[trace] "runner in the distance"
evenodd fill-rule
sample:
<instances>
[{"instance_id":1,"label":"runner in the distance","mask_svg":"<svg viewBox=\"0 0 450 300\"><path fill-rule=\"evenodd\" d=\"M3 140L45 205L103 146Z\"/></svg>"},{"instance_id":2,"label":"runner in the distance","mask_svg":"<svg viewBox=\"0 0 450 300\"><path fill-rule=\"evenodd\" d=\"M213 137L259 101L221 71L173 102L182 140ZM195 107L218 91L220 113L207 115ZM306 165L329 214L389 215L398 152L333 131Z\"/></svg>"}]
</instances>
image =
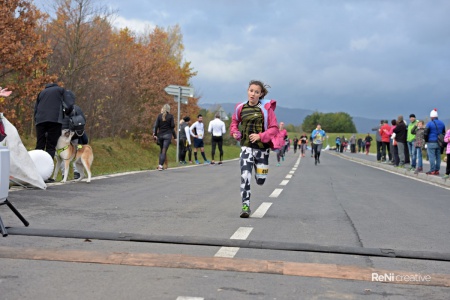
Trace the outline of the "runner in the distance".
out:
<instances>
[{"instance_id":1,"label":"runner in the distance","mask_svg":"<svg viewBox=\"0 0 450 300\"><path fill-rule=\"evenodd\" d=\"M324 140L326 135L325 131L321 129L321 125L319 123L314 131L313 129L311 136L313 140L312 146L314 151L315 163L315 165L320 164L320 155L323 143Z\"/></svg>"}]
</instances>

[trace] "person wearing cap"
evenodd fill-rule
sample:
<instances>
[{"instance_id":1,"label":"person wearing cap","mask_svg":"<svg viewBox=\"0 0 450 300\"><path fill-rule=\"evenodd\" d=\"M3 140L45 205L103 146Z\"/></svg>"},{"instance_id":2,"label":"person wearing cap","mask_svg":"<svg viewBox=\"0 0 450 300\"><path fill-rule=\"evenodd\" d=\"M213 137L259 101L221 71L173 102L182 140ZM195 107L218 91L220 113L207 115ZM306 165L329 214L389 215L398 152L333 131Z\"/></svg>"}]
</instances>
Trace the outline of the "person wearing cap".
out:
<instances>
[{"instance_id":1,"label":"person wearing cap","mask_svg":"<svg viewBox=\"0 0 450 300\"><path fill-rule=\"evenodd\" d=\"M410 122L407 129L407 144L410 157L410 171L414 171L416 168L416 162L417 160L415 148L415 138L416 140L415 134L412 133L412 129L417 126L418 120L416 120L416 118L415 114L410 114L409 118Z\"/></svg>"},{"instance_id":2,"label":"person wearing cap","mask_svg":"<svg viewBox=\"0 0 450 300\"><path fill-rule=\"evenodd\" d=\"M425 174L430 175L439 175L441 160L441 148L438 143L438 135L445 132L445 125L442 121L438 119L438 114L437 109L433 109L430 113L431 120L426 124L425 128L427 144L427 151L429 159L430 165L430 170Z\"/></svg>"},{"instance_id":3,"label":"person wearing cap","mask_svg":"<svg viewBox=\"0 0 450 300\"><path fill-rule=\"evenodd\" d=\"M189 124L190 118L191 117L187 116L180 120L179 131L179 163L182 164L187 164L186 160L186 153L191 144Z\"/></svg>"}]
</instances>

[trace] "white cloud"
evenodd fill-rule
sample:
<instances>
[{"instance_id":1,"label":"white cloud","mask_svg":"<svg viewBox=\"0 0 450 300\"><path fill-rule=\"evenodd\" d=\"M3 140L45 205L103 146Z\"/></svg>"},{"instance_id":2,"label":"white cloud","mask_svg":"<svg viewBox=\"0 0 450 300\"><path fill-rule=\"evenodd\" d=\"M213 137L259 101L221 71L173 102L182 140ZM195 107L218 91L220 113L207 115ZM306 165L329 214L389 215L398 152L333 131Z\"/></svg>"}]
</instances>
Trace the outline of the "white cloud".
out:
<instances>
[{"instance_id":1,"label":"white cloud","mask_svg":"<svg viewBox=\"0 0 450 300\"><path fill-rule=\"evenodd\" d=\"M143 33L147 31L148 29L152 29L156 27L157 26L153 23L148 21L136 19L127 19L121 16L119 16L114 20L113 25L117 28L118 28L122 29L126 27L131 30L137 33Z\"/></svg>"}]
</instances>

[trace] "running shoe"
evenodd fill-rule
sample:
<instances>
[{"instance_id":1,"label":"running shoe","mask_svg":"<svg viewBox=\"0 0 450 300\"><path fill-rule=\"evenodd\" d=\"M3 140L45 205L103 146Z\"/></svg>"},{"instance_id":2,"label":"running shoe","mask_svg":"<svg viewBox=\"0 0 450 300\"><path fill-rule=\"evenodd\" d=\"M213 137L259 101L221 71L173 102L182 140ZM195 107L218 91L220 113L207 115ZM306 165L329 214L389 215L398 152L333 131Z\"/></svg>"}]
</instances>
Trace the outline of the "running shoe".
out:
<instances>
[{"instance_id":1,"label":"running shoe","mask_svg":"<svg viewBox=\"0 0 450 300\"><path fill-rule=\"evenodd\" d=\"M211 164L211 161L207 160L206 161L205 159L204 164Z\"/></svg>"},{"instance_id":2,"label":"running shoe","mask_svg":"<svg viewBox=\"0 0 450 300\"><path fill-rule=\"evenodd\" d=\"M223 164L221 160L218 164L218 165L222 165Z\"/></svg>"},{"instance_id":3,"label":"running shoe","mask_svg":"<svg viewBox=\"0 0 450 300\"><path fill-rule=\"evenodd\" d=\"M195 160L195 163L198 165L201 163L197 160Z\"/></svg>"},{"instance_id":4,"label":"running shoe","mask_svg":"<svg viewBox=\"0 0 450 300\"><path fill-rule=\"evenodd\" d=\"M159 165L157 169L159 170L157 171L162 171L163 170L163 166L161 165Z\"/></svg>"},{"instance_id":5,"label":"running shoe","mask_svg":"<svg viewBox=\"0 0 450 300\"><path fill-rule=\"evenodd\" d=\"M445 180L449 178L449 175L447 174L443 176L444 181Z\"/></svg>"},{"instance_id":6,"label":"running shoe","mask_svg":"<svg viewBox=\"0 0 450 300\"><path fill-rule=\"evenodd\" d=\"M242 208L242 211L240 215L240 218L249 218L249 217L251 213L250 207L248 205L244 204Z\"/></svg>"},{"instance_id":7,"label":"running shoe","mask_svg":"<svg viewBox=\"0 0 450 300\"><path fill-rule=\"evenodd\" d=\"M281 166L280 165L280 163L277 163L277 167Z\"/></svg>"}]
</instances>

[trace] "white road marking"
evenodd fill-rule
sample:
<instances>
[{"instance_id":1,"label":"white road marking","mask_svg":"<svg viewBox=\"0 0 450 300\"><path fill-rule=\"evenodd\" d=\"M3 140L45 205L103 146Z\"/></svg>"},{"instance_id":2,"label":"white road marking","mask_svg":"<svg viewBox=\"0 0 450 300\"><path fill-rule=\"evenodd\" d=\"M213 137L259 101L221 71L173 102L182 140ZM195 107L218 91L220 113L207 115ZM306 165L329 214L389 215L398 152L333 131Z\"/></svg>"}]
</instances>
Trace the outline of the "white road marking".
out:
<instances>
[{"instance_id":1,"label":"white road marking","mask_svg":"<svg viewBox=\"0 0 450 300\"><path fill-rule=\"evenodd\" d=\"M269 197L273 198L277 198L281 193L283 190L284 189L275 189Z\"/></svg>"},{"instance_id":2,"label":"white road marking","mask_svg":"<svg viewBox=\"0 0 450 300\"><path fill-rule=\"evenodd\" d=\"M285 179L286 177L286 179L290 179L294 176L292 175L286 175Z\"/></svg>"},{"instance_id":3,"label":"white road marking","mask_svg":"<svg viewBox=\"0 0 450 300\"><path fill-rule=\"evenodd\" d=\"M251 216L253 218L263 218L263 217L271 206L273 204L268 202L263 202L259 207Z\"/></svg>"},{"instance_id":4,"label":"white road marking","mask_svg":"<svg viewBox=\"0 0 450 300\"><path fill-rule=\"evenodd\" d=\"M285 186L288 184L289 180L283 180L280 184L280 185Z\"/></svg>"},{"instance_id":5,"label":"white road marking","mask_svg":"<svg viewBox=\"0 0 450 300\"><path fill-rule=\"evenodd\" d=\"M217 257L222 257L231 258L235 257L235 256L240 248L238 247L221 247L218 251L214 256Z\"/></svg>"},{"instance_id":6,"label":"white road marking","mask_svg":"<svg viewBox=\"0 0 450 300\"><path fill-rule=\"evenodd\" d=\"M296 172L294 171L290 171L289 174L294 174Z\"/></svg>"},{"instance_id":7,"label":"white road marking","mask_svg":"<svg viewBox=\"0 0 450 300\"><path fill-rule=\"evenodd\" d=\"M291 171L296 171L297 169L297 167L295 167L291 169L293 170Z\"/></svg>"},{"instance_id":8,"label":"white road marking","mask_svg":"<svg viewBox=\"0 0 450 300\"><path fill-rule=\"evenodd\" d=\"M247 239L249 235L253 229L252 227L241 227L229 238L232 239L243 240Z\"/></svg>"},{"instance_id":9,"label":"white road marking","mask_svg":"<svg viewBox=\"0 0 450 300\"><path fill-rule=\"evenodd\" d=\"M184 296L180 296L175 300L204 300L204 298L200 297L192 297Z\"/></svg>"},{"instance_id":10,"label":"white road marking","mask_svg":"<svg viewBox=\"0 0 450 300\"><path fill-rule=\"evenodd\" d=\"M238 247L221 247L214 256L217 257L222 257L233 258L237 253L240 248ZM231 237L230 239L244 240L248 238L249 235L253 229L252 227L240 227Z\"/></svg>"}]
</instances>

